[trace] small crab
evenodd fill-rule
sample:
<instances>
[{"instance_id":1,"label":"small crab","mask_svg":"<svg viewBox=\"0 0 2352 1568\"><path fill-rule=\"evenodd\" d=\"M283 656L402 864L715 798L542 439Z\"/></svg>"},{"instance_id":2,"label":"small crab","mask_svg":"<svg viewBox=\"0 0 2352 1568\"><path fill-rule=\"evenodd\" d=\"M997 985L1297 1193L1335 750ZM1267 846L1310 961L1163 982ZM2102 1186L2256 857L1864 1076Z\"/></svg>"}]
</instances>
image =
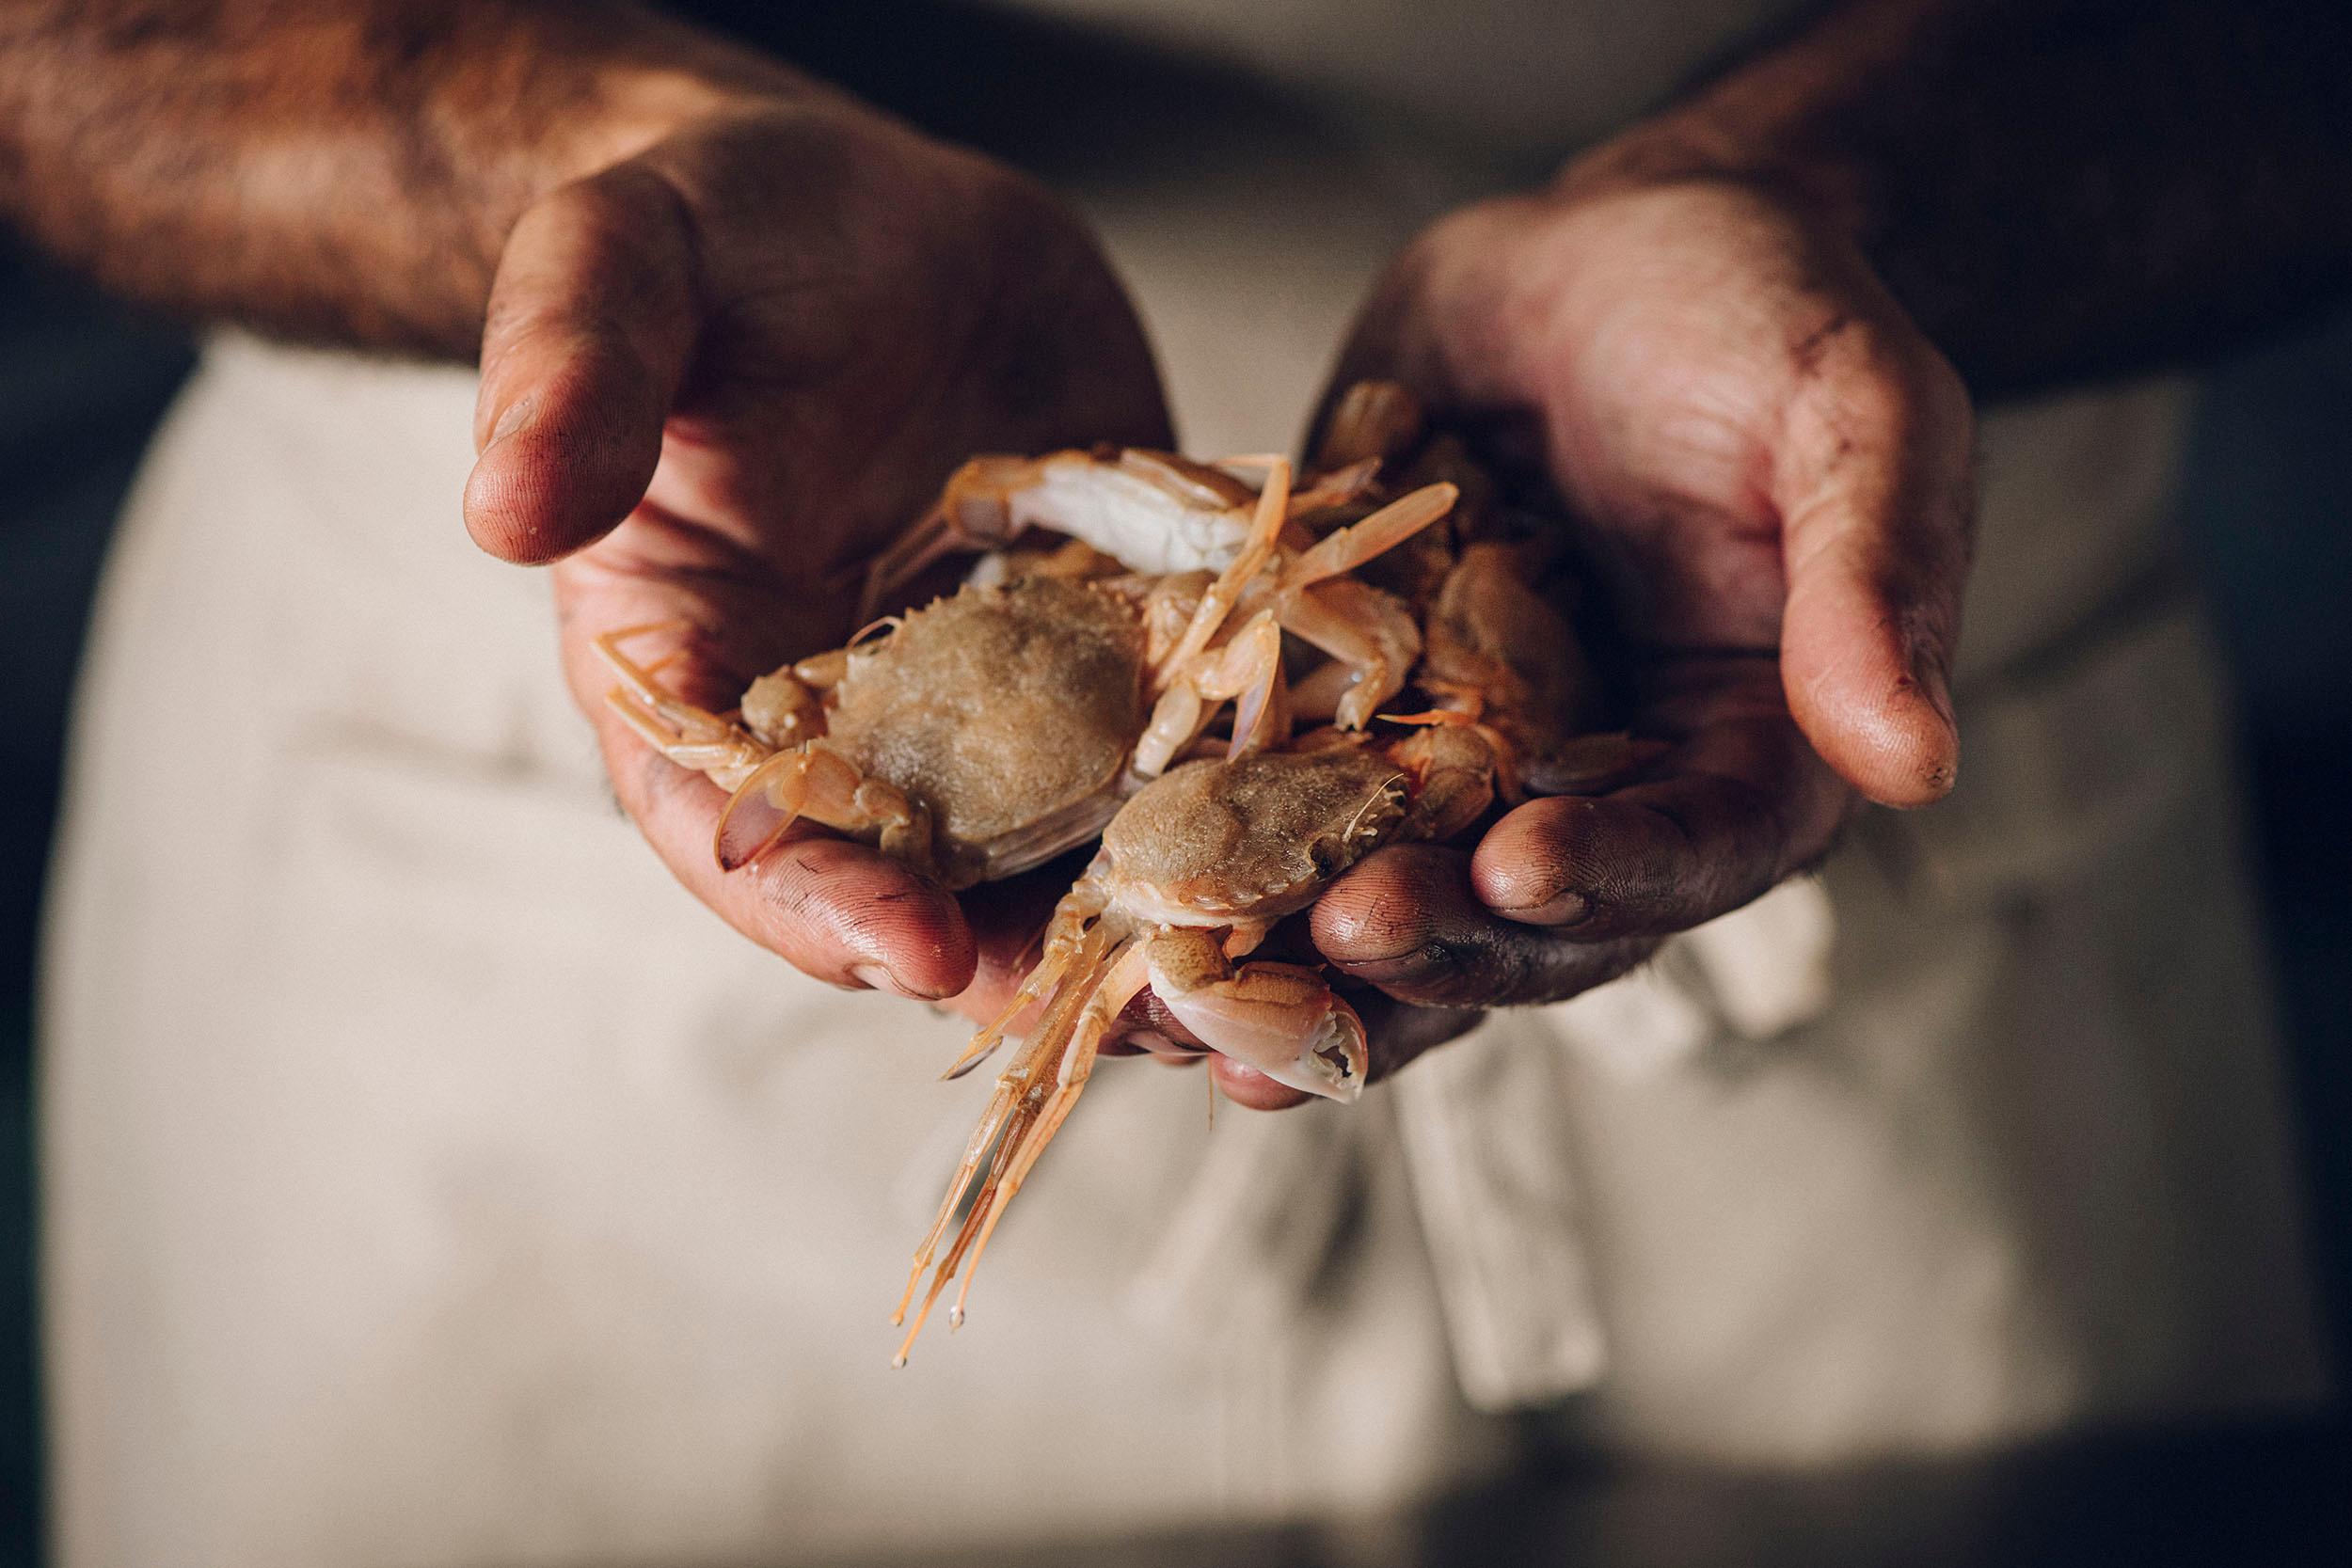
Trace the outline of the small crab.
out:
<instances>
[{"instance_id":1,"label":"small crab","mask_svg":"<svg viewBox=\"0 0 2352 1568\"><path fill-rule=\"evenodd\" d=\"M1412 680L1434 705L1427 712L1397 718L1400 722L1458 726L1479 735L1495 756L1501 794L1513 804L1531 794L1584 794L1613 786L1665 750L1661 742L1595 729L1605 708L1595 674L1566 614L1538 585L1545 578L1538 551L1495 542L1480 542L1461 549L1423 618L1424 657Z\"/></svg>"},{"instance_id":2,"label":"small crab","mask_svg":"<svg viewBox=\"0 0 2352 1568\"><path fill-rule=\"evenodd\" d=\"M1416 491L1300 549L1283 543L1294 503L1287 463L1273 459L1240 550L1220 573L1096 575L1084 559L999 582L974 583L925 608L874 624L883 633L773 671L752 684L735 715L717 714L677 699L625 650L630 640L669 627L632 627L597 638L595 646L621 682L607 701L653 746L734 792L719 823L714 851L728 870L755 860L802 816L866 840L952 890L1015 874L1095 836L1133 787L1193 747L1228 703L1234 705L1229 751L1237 756L1290 738L1282 632L1289 628L1343 666L1338 722L1359 728L1401 684L1421 645L1409 614L1343 574L1441 517L1454 496L1445 484Z\"/></svg>"},{"instance_id":3,"label":"small crab","mask_svg":"<svg viewBox=\"0 0 2352 1568\"><path fill-rule=\"evenodd\" d=\"M1438 726L1388 744L1325 730L1293 751L1183 763L1136 794L1108 824L1097 858L1055 911L1041 958L1000 1020L980 1031L947 1076L968 1072L998 1046L1011 1019L1042 1001L1036 1026L1002 1073L914 1267L893 1323L902 1323L927 1268L933 1280L896 1360L900 1365L949 1280L964 1271L950 1323L961 1324L972 1276L995 1224L1073 1106L1119 1015L1147 986L1201 1041L1290 1086L1345 1102L1358 1098L1369 1068L1365 1031L1355 1012L1315 971L1284 962L1245 961L1279 919L1306 908L1331 879L1384 842L1449 837L1475 819L1493 799L1491 755L1470 731ZM945 1257L937 1252L959 1208L965 1217Z\"/></svg>"},{"instance_id":4,"label":"small crab","mask_svg":"<svg viewBox=\"0 0 2352 1568\"><path fill-rule=\"evenodd\" d=\"M607 702L673 762L700 769L734 794L721 818L714 851L727 870L752 862L800 816L877 843L883 852L955 890L1020 872L1094 836L1117 809L1129 755L1147 717L1143 625L1134 606L1089 584L1039 576L991 588L968 588L898 622L886 635L802 661L755 681L734 718L707 712L670 695L623 651L628 639L664 627L636 627L598 640L597 647L622 682Z\"/></svg>"},{"instance_id":5,"label":"small crab","mask_svg":"<svg viewBox=\"0 0 2352 1568\"><path fill-rule=\"evenodd\" d=\"M1136 572L1154 576L1223 571L1248 544L1262 493L1227 469L1163 451L1104 446L1029 457L993 455L973 458L948 479L937 502L898 543L876 561L868 575L865 612L868 615L943 556L1003 548L1036 528L1082 543ZM1291 515L1345 504L1370 490L1380 464L1373 457L1334 465L1287 502ZM1232 467L1270 467L1276 460L1232 459Z\"/></svg>"},{"instance_id":6,"label":"small crab","mask_svg":"<svg viewBox=\"0 0 2352 1568\"><path fill-rule=\"evenodd\" d=\"M1447 482L1459 496L1444 526L1422 531L1347 584L1350 591L1387 588L1383 599L1411 614L1422 635L1422 657L1411 678L1431 706L1398 721L1467 727L1485 739L1495 755L1498 793L1513 804L1532 794L1590 793L1623 781L1664 750L1658 742L1598 729L1609 707L1569 613L1557 523L1501 500L1494 481L1457 434L1430 430L1418 400L1394 383L1359 382L1338 400L1325 427L1315 462L1327 471L1368 461L1409 486ZM1294 705L1303 716L1337 711L1328 694L1347 673L1328 665L1309 674L1293 691ZM1365 504L1359 495L1302 522L1310 530L1351 519Z\"/></svg>"}]
</instances>

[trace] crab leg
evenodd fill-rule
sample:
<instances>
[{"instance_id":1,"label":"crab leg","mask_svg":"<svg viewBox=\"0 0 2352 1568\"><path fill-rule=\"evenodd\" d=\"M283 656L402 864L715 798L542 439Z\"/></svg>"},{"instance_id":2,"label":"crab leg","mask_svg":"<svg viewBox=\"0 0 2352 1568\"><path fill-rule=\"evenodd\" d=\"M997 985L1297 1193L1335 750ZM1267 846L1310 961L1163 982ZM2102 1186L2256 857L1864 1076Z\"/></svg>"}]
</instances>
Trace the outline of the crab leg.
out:
<instances>
[{"instance_id":1,"label":"crab leg","mask_svg":"<svg viewBox=\"0 0 2352 1568\"><path fill-rule=\"evenodd\" d=\"M1233 693L1235 704L1228 758L1239 758L1265 749L1287 737L1291 725L1286 677L1280 656L1279 628L1269 621L1253 641L1262 642L1267 650L1257 654L1248 661L1246 682Z\"/></svg>"},{"instance_id":2,"label":"crab leg","mask_svg":"<svg viewBox=\"0 0 2352 1568\"><path fill-rule=\"evenodd\" d=\"M839 754L814 746L774 754L740 782L723 812L714 836L714 851L723 870L733 871L748 863L777 843L798 816L805 816L830 828L854 832L877 829L884 852L919 868L927 857L926 814L895 786L865 775Z\"/></svg>"},{"instance_id":3,"label":"crab leg","mask_svg":"<svg viewBox=\"0 0 2352 1568\"><path fill-rule=\"evenodd\" d=\"M1200 657L1158 700L1133 756L1133 770L1145 777L1156 776L1196 738L1223 702L1237 699L1232 756L1264 748L1284 719L1279 625L1271 611L1261 611L1224 646Z\"/></svg>"},{"instance_id":4,"label":"crab leg","mask_svg":"<svg viewBox=\"0 0 2352 1568\"><path fill-rule=\"evenodd\" d=\"M933 508L871 562L860 606L860 620L871 620L880 610L882 601L937 562L959 551L987 549L1009 544L1025 524L1017 520L1011 499L1039 482L1052 460L982 456L967 462L951 476Z\"/></svg>"},{"instance_id":5,"label":"crab leg","mask_svg":"<svg viewBox=\"0 0 2352 1568\"><path fill-rule=\"evenodd\" d=\"M995 1227L1043 1151L1066 1120L1090 1076L1102 1043L1122 1010L1149 983L1143 946L1131 942L1112 964L1088 1002L1063 1062L1056 1092L1034 1126L1020 1142L1009 1165L976 1203L966 1227L981 1218L983 1201L987 1208L949 1315L951 1331L964 1321L966 1301L979 1262Z\"/></svg>"},{"instance_id":6,"label":"crab leg","mask_svg":"<svg viewBox=\"0 0 2352 1568\"><path fill-rule=\"evenodd\" d=\"M1334 704L1333 720L1343 729L1360 729L1404 685L1407 673L1422 653L1422 638L1409 609L1394 596L1359 579L1338 577L1281 596L1281 626L1329 656L1351 673L1351 683Z\"/></svg>"},{"instance_id":7,"label":"crab leg","mask_svg":"<svg viewBox=\"0 0 2352 1568\"><path fill-rule=\"evenodd\" d=\"M1100 858L1060 900L1046 929L1040 960L1029 972L1007 1006L994 1021L980 1029L964 1051L942 1076L945 1081L963 1077L996 1049L1014 1020L1027 1006L1048 996L1084 947L1089 923L1103 912L1105 904L1100 878Z\"/></svg>"},{"instance_id":8,"label":"crab leg","mask_svg":"<svg viewBox=\"0 0 2352 1568\"><path fill-rule=\"evenodd\" d=\"M1368 457L1320 474L1307 485L1295 491L1289 504L1290 515L1296 517L1320 510L1347 504L1357 499L1375 480L1381 463L1377 457Z\"/></svg>"},{"instance_id":9,"label":"crab leg","mask_svg":"<svg viewBox=\"0 0 2352 1568\"><path fill-rule=\"evenodd\" d=\"M1212 656L1209 646L1236 605L1260 594L1255 580L1276 546L1290 494L1287 464L1271 467L1250 544L1204 593L1181 640L1158 671L1160 696L1133 762L1138 775L1155 776L1200 733L1218 702L1239 697L1232 755L1259 749L1263 720L1282 718L1279 629L1263 624L1271 615L1363 670L1360 695L1351 690L1339 704L1341 723L1359 728L1397 688L1420 647L1418 635L1394 601L1327 582L1441 519L1458 493L1450 483L1427 486L1325 538L1285 567L1270 610L1262 610L1242 633ZM1327 589L1315 603L1308 595Z\"/></svg>"},{"instance_id":10,"label":"crab leg","mask_svg":"<svg viewBox=\"0 0 2352 1568\"><path fill-rule=\"evenodd\" d=\"M1066 951L1057 953L1049 949L1025 978L1012 998L997 1018L978 1030L965 1049L942 1075L943 1082L961 1079L995 1052L1012 1022L1022 1011L1048 994L1069 967L1071 955Z\"/></svg>"},{"instance_id":11,"label":"crab leg","mask_svg":"<svg viewBox=\"0 0 2352 1568\"><path fill-rule=\"evenodd\" d=\"M1239 553L1204 593L1188 626L1159 675L1163 691L1184 675L1190 662L1209 646L1244 589L1259 574L1273 552L1286 518L1292 474L1287 461L1278 461L1270 466L1264 489L1261 492L1250 533Z\"/></svg>"},{"instance_id":12,"label":"crab leg","mask_svg":"<svg viewBox=\"0 0 2352 1568\"><path fill-rule=\"evenodd\" d=\"M1098 924L1081 943L1072 964L1077 980L1057 994L1032 1037L999 1077L995 1091L952 1180L935 1224L916 1251L907 1288L892 1316L893 1324L903 1322L916 1287L967 1192L973 1198L950 1252L932 1270L932 1282L893 1364L902 1365L928 1317L997 1200L998 1187L1061 1081L1066 1050L1104 974L1104 959L1110 937ZM990 1166L984 1180L979 1174L984 1158Z\"/></svg>"},{"instance_id":13,"label":"crab leg","mask_svg":"<svg viewBox=\"0 0 2352 1568\"><path fill-rule=\"evenodd\" d=\"M1336 530L1284 567L1279 585L1286 590L1296 589L1350 571L1400 544L1447 515L1460 494L1455 485L1441 482L1414 490L1354 524Z\"/></svg>"},{"instance_id":14,"label":"crab leg","mask_svg":"<svg viewBox=\"0 0 2352 1568\"><path fill-rule=\"evenodd\" d=\"M725 787L746 777L769 757L769 749L732 725L724 725L712 739L693 739L661 714L647 707L631 692L617 689L607 694L606 705L628 724L632 730L673 763L708 775ZM711 715L714 723L724 724Z\"/></svg>"},{"instance_id":15,"label":"crab leg","mask_svg":"<svg viewBox=\"0 0 2352 1568\"><path fill-rule=\"evenodd\" d=\"M994 1148L992 1170L1001 1169L1040 1107L1031 1081L1036 1064L1049 1054L1057 1056L1082 1005L1075 991L1057 997L1037 1033L1001 1076L954 1176L934 1224L915 1252L905 1290L890 1319L894 1325L903 1323L925 1271L932 1268L934 1258L958 1208L979 1179L980 1166ZM966 1224L949 1256L933 1270L933 1284L895 1360L900 1366L960 1258L970 1229L970 1213L967 1210Z\"/></svg>"},{"instance_id":16,"label":"crab leg","mask_svg":"<svg viewBox=\"0 0 2352 1568\"><path fill-rule=\"evenodd\" d=\"M1146 951L1152 990L1173 1015L1206 1044L1290 1087L1348 1103L1359 1098L1369 1065L1366 1034L1356 1011L1311 970L1279 962L1255 961L1233 967L1213 931L1180 927L1152 937Z\"/></svg>"},{"instance_id":17,"label":"crab leg","mask_svg":"<svg viewBox=\"0 0 2352 1568\"><path fill-rule=\"evenodd\" d=\"M620 651L622 642L657 631L692 630L691 622L677 621L628 626L596 638L591 645L622 684L607 695L607 705L644 740L678 766L707 773L723 787L733 788L770 757L771 750L731 721L673 696L654 680L655 670L676 656L673 654L652 668L643 667Z\"/></svg>"},{"instance_id":18,"label":"crab leg","mask_svg":"<svg viewBox=\"0 0 2352 1568\"><path fill-rule=\"evenodd\" d=\"M650 667L638 664L620 651L621 643L657 631L693 631L692 624L683 620L633 626L601 635L592 641L592 647L640 705L690 741L713 741L736 728L721 716L677 698L658 684L653 675L679 656L675 650Z\"/></svg>"}]
</instances>

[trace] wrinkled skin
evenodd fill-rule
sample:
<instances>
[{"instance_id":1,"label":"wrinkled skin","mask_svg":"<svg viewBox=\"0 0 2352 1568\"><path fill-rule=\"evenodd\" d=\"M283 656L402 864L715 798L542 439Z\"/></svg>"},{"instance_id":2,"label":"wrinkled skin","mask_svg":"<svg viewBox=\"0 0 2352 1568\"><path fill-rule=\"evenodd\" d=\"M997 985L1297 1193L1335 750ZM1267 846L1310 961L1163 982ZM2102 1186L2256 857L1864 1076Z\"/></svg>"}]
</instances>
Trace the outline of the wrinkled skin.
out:
<instances>
[{"instance_id":1,"label":"wrinkled skin","mask_svg":"<svg viewBox=\"0 0 2352 1568\"><path fill-rule=\"evenodd\" d=\"M1399 260L1364 311L1334 383L1392 375L1424 398L1436 419L1468 420L1491 463L1549 483L1570 509L1584 546L1613 564L1633 640L1637 731L1677 743L1641 784L1597 799L1537 799L1507 814L1473 847L1406 846L1382 850L1338 882L1311 911L1313 942L1343 973L1408 1006L1480 1007L1563 999L1623 973L1667 936L1744 903L1820 856L1858 800L1923 805L1950 789L1959 755L1947 682L1969 547L1971 410L1958 378L1880 284L1854 245L1820 218L1761 189L1720 181L1645 182L1597 166L1542 194L1469 208L1434 227ZM1375 1048L1375 1076L1408 1061L1416 1048L1396 1032ZM1297 1102L1292 1092L1227 1080L1234 1098L1267 1106Z\"/></svg>"},{"instance_id":2,"label":"wrinkled skin","mask_svg":"<svg viewBox=\"0 0 2352 1568\"><path fill-rule=\"evenodd\" d=\"M566 676L598 730L617 797L681 882L743 932L820 979L939 999L965 990L992 940L1016 952L1028 933L975 927L953 896L869 847L809 831L736 878L723 876L709 850L725 791L664 761L602 706L610 681L590 640L627 626L687 618L707 634L661 678L687 698L723 710L755 674L844 641L866 565L973 451L1036 451L1100 439L1165 446L1170 437L1150 352L1122 293L1081 225L1030 182L850 105L826 102L712 118L537 202L516 224L501 260L484 336L478 464L465 495L468 527L491 553L520 562L564 559L555 575Z\"/></svg>"}]
</instances>

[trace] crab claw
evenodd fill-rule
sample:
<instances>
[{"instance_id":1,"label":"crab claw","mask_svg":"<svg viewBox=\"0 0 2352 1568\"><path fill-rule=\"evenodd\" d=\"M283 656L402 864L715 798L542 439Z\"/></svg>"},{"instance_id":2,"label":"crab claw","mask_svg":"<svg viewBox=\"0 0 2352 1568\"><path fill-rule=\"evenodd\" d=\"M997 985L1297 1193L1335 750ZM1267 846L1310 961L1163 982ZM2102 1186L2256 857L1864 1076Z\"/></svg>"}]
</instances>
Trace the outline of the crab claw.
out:
<instances>
[{"instance_id":1,"label":"crab claw","mask_svg":"<svg viewBox=\"0 0 2352 1568\"><path fill-rule=\"evenodd\" d=\"M1231 968L1212 932L1178 929L1152 939L1147 955L1152 990L1175 1019L1207 1045L1290 1088L1347 1103L1358 1100L1369 1069L1368 1041L1359 1017L1313 970L1267 960Z\"/></svg>"}]
</instances>

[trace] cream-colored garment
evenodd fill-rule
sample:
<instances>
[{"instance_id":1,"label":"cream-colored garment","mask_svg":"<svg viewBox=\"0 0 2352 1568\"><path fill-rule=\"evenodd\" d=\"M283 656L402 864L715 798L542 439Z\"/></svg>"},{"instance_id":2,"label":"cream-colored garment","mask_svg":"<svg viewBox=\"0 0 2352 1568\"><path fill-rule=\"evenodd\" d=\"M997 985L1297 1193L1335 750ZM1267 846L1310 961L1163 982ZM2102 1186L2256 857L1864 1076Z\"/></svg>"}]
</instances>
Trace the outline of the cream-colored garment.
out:
<instances>
[{"instance_id":1,"label":"cream-colored garment","mask_svg":"<svg viewBox=\"0 0 2352 1568\"><path fill-rule=\"evenodd\" d=\"M555 673L543 584L471 553L453 515L468 451L468 376L220 341L151 455L110 570L86 683L47 969L44 1086L50 1362L61 1560L94 1566L796 1560L842 1550L1374 1508L1506 1463L1512 1428L1477 1408L1551 1402L1597 1441L1772 1463L1981 1444L2069 1422L2296 1399L2317 1384L2207 656L2160 525L2180 392L2166 387L1999 416L1985 431L1986 520L1961 687L1969 763L1947 807L1869 823L1824 872L1677 944L1655 970L1571 1005L1502 1018L1354 1107L1205 1121L1200 1079L1138 1063L1106 1066L992 1254L971 1323L893 1374L884 1313L982 1089L932 1082L961 1031L903 1003L830 992L738 940L674 886L615 813ZM1089 193L1159 336L1189 440L1205 450L1279 447L1380 257L1452 190L1387 145L1270 150L1149 187Z\"/></svg>"}]
</instances>

